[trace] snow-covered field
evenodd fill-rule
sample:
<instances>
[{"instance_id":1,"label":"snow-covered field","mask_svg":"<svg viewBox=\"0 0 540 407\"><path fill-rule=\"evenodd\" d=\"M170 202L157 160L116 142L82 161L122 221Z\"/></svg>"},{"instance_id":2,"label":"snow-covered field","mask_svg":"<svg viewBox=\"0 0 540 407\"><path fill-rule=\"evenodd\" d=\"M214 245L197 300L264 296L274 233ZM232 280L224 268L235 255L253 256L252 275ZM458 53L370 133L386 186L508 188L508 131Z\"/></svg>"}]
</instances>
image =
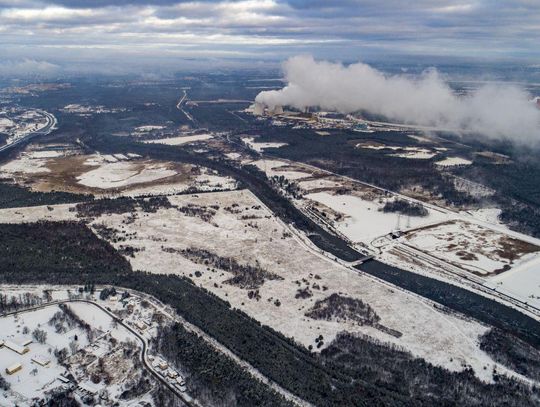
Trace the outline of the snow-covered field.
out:
<instances>
[{"instance_id":1,"label":"snow-covered field","mask_svg":"<svg viewBox=\"0 0 540 407\"><path fill-rule=\"evenodd\" d=\"M391 156L403 158L414 159L430 159L437 155L437 153L432 151L428 149L417 149L414 151L407 151L403 153L401 153L391 154Z\"/></svg>"},{"instance_id":2,"label":"snow-covered field","mask_svg":"<svg viewBox=\"0 0 540 407\"><path fill-rule=\"evenodd\" d=\"M261 152L269 148L277 148L282 147L287 145L287 143L277 142L258 142L254 140L256 139L252 137L248 137L246 138L242 138L242 141L250 148L258 152Z\"/></svg>"},{"instance_id":3,"label":"snow-covered field","mask_svg":"<svg viewBox=\"0 0 540 407\"><path fill-rule=\"evenodd\" d=\"M499 274L508 270L516 264L539 254L540 247L527 242L522 241L475 223L455 220L415 230L408 233L404 242L435 257L480 276L486 276Z\"/></svg>"},{"instance_id":4,"label":"snow-covered field","mask_svg":"<svg viewBox=\"0 0 540 407\"><path fill-rule=\"evenodd\" d=\"M196 134L198 135L183 136L164 138L157 139L153 140L145 140L144 143L149 143L169 145L181 145L190 143L198 141L207 140L213 138L213 134Z\"/></svg>"},{"instance_id":5,"label":"snow-covered field","mask_svg":"<svg viewBox=\"0 0 540 407\"><path fill-rule=\"evenodd\" d=\"M149 132L155 130L161 130L166 128L165 126L159 125L146 125L144 126L140 126L135 128L135 131L140 132Z\"/></svg>"},{"instance_id":6,"label":"snow-covered field","mask_svg":"<svg viewBox=\"0 0 540 407\"><path fill-rule=\"evenodd\" d=\"M236 189L236 183L231 177L223 177L206 168L170 162L145 159L134 153L118 154L95 154L85 155L71 151L68 146L66 151L53 150L25 151L13 160L0 167L0 175L4 174L15 178L18 182L40 191L48 191L52 190L81 193L91 193L95 195L117 193L132 195L181 193L191 187L199 191Z\"/></svg>"},{"instance_id":7,"label":"snow-covered field","mask_svg":"<svg viewBox=\"0 0 540 407\"><path fill-rule=\"evenodd\" d=\"M306 346L315 344L315 338L322 334L327 345L339 331L361 332L384 341L396 344L431 362L456 370L461 370L464 363L471 365L480 377L490 381L493 363L478 347L477 338L488 329L480 324L442 313L423 300L374 280L370 277L338 265L315 251L307 248L248 191L175 196L168 199L179 207L215 208L209 220L187 215L173 208L139 216L133 223L124 224L127 214L107 215L97 219L91 224L103 224L131 237L122 244L145 249L128 258L134 269L157 273L171 273L188 276L194 281L260 321L295 339ZM178 251L190 247L211 251L222 257L232 257L242 264L258 265L283 279L267 281L259 288L260 300L248 299L247 290L224 282L232 275L220 269L211 270L189 260ZM380 317L383 325L404 334L399 338L370 326L361 326L345 321L323 321L310 319L303 314L316 302L338 292L346 296L360 299L370 305ZM295 297L299 288L308 288L312 296L305 299Z\"/></svg>"},{"instance_id":8,"label":"snow-covered field","mask_svg":"<svg viewBox=\"0 0 540 407\"><path fill-rule=\"evenodd\" d=\"M509 271L493 277L485 283L486 286L494 288L498 291L502 292L538 308L540 308L540 256L537 255L532 257L528 256L530 260L525 259Z\"/></svg>"},{"instance_id":9,"label":"snow-covered field","mask_svg":"<svg viewBox=\"0 0 540 407\"><path fill-rule=\"evenodd\" d=\"M362 242L369 244L372 239L389 233L395 230L400 230L417 227L448 219L446 214L428 209L428 216L424 217L409 217L395 213L385 213L379 210L385 205L377 200L366 200L354 195L337 195L327 192L316 192L318 193L308 194L304 198L320 203L336 212L345 215L343 219L334 223L334 227L344 235L354 242Z\"/></svg>"},{"instance_id":10,"label":"snow-covered field","mask_svg":"<svg viewBox=\"0 0 540 407\"><path fill-rule=\"evenodd\" d=\"M438 160L435 164L442 167L448 167L457 166L468 165L472 164L472 161L459 157L448 157L443 160L439 161Z\"/></svg>"},{"instance_id":11,"label":"snow-covered field","mask_svg":"<svg viewBox=\"0 0 540 407\"><path fill-rule=\"evenodd\" d=\"M315 178L317 179L303 180L298 181L298 183L302 189L307 192L314 190L322 189L334 189L339 188L343 186L343 184L337 180L326 178Z\"/></svg>"},{"instance_id":12,"label":"snow-covered field","mask_svg":"<svg viewBox=\"0 0 540 407\"><path fill-rule=\"evenodd\" d=\"M109 163L103 165L96 169L84 173L77 177L79 184L94 188L106 189L122 187L135 184L147 183L176 175L178 173L170 168L165 164L152 164L141 167L138 163L122 161L121 162Z\"/></svg>"},{"instance_id":13,"label":"snow-covered field","mask_svg":"<svg viewBox=\"0 0 540 407\"><path fill-rule=\"evenodd\" d=\"M16 160L11 161L5 164L0 167L0 173L9 174L34 174L50 172L50 170L46 167L47 159L43 158L36 158L29 155L23 154Z\"/></svg>"},{"instance_id":14,"label":"snow-covered field","mask_svg":"<svg viewBox=\"0 0 540 407\"><path fill-rule=\"evenodd\" d=\"M408 146L395 146L372 142L364 142L362 143L357 143L356 148L368 149L377 150L384 150L401 151L396 153L390 154L390 156L412 159L430 159L437 155L437 152L427 148L423 148Z\"/></svg>"},{"instance_id":15,"label":"snow-covered field","mask_svg":"<svg viewBox=\"0 0 540 407\"><path fill-rule=\"evenodd\" d=\"M42 220L53 221L76 220L77 211L70 211L76 204L61 204L63 205L46 206L48 205L30 207L16 208L4 208L0 209L0 223L11 223L34 222Z\"/></svg>"},{"instance_id":16,"label":"snow-covered field","mask_svg":"<svg viewBox=\"0 0 540 407\"><path fill-rule=\"evenodd\" d=\"M279 176L283 176L290 181L296 180L309 177L312 175L311 172L304 172L298 169L291 169L290 165L287 161L276 160L263 159L259 160L253 161L249 163L256 166L261 170L266 173L268 177Z\"/></svg>"}]
</instances>

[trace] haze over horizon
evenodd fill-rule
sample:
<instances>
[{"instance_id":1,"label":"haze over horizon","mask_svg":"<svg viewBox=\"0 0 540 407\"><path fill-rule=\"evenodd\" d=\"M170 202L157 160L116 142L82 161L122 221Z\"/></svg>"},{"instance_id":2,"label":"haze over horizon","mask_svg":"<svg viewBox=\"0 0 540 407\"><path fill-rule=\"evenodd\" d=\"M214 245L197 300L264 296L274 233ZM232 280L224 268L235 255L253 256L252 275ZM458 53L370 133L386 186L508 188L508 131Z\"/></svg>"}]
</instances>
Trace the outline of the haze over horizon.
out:
<instances>
[{"instance_id":1,"label":"haze over horizon","mask_svg":"<svg viewBox=\"0 0 540 407\"><path fill-rule=\"evenodd\" d=\"M90 2L77 0L0 0L0 34L3 58L0 62L0 76L32 74L52 75L65 72L112 73L150 70L167 72L183 66L203 67L209 64L196 62L211 60L214 66L265 66L270 62L276 64L292 56L307 53L321 59L347 61L400 57L463 58L504 61L522 61L524 65L532 68L540 66L539 36L537 23L540 19L540 3L528 0L450 0L392 1L358 0L316 1L294 0L187 1L175 0L99 0Z\"/></svg>"}]
</instances>

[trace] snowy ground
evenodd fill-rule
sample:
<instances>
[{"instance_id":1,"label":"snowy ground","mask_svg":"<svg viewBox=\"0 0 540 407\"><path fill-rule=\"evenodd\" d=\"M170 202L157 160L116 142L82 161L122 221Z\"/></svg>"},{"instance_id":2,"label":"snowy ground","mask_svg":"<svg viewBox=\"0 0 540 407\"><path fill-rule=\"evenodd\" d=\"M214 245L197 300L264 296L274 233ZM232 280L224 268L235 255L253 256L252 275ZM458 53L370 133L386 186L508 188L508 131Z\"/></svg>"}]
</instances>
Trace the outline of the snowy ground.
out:
<instances>
[{"instance_id":1,"label":"snowy ground","mask_svg":"<svg viewBox=\"0 0 540 407\"><path fill-rule=\"evenodd\" d=\"M499 291L512 296L535 307L540 309L540 256L531 257L529 261L523 261L508 272L503 273L488 280L485 285L489 287L495 288Z\"/></svg>"},{"instance_id":2,"label":"snowy ground","mask_svg":"<svg viewBox=\"0 0 540 407\"><path fill-rule=\"evenodd\" d=\"M19 208L6 208L0 209L0 223L9 223L36 222L42 220L52 221L77 220L77 211L70 211L71 208L74 208L75 204L61 204L63 205L46 206L48 205Z\"/></svg>"},{"instance_id":3,"label":"snowy ground","mask_svg":"<svg viewBox=\"0 0 540 407\"><path fill-rule=\"evenodd\" d=\"M46 166L48 160L41 158L34 158L28 155L21 155L19 159L11 161L4 165L0 167L0 172L8 175L17 174L33 174L51 172Z\"/></svg>"},{"instance_id":4,"label":"snowy ground","mask_svg":"<svg viewBox=\"0 0 540 407\"><path fill-rule=\"evenodd\" d=\"M417 149L414 151L407 151L403 153L391 154L391 156L400 157L400 158L417 159L430 159L437 155L437 153L432 151L428 149Z\"/></svg>"},{"instance_id":5,"label":"snowy ground","mask_svg":"<svg viewBox=\"0 0 540 407\"><path fill-rule=\"evenodd\" d=\"M65 372L64 368L57 363L55 356L50 352L56 349L69 348L69 344L74 341L74 337L77 336L77 342L80 347L88 345L88 341L84 332L79 328L75 327L64 333L56 333L54 327L47 323L52 316L60 310L56 305L39 310L14 316L0 318L0 340L9 340L19 344L26 339L32 339L31 332L38 327L47 333L47 339L45 344L34 342L29 345L30 352L20 355L4 347L0 349L0 367L3 377L12 385L11 390L26 398L38 397L44 390L56 387L61 384L56 378ZM5 368L20 362L23 366L22 370L12 375L5 374ZM43 367L35 363L31 359L37 356L41 356L51 361L49 366ZM24 335L22 331L25 326L29 329L29 334ZM31 374L32 369L37 369L37 374ZM18 399L17 394L9 399ZM2 398L0 394L0 405L2 405Z\"/></svg>"},{"instance_id":6,"label":"snowy ground","mask_svg":"<svg viewBox=\"0 0 540 407\"><path fill-rule=\"evenodd\" d=\"M157 139L153 140L145 140L144 143L150 143L170 145L179 145L186 144L198 141L207 140L213 138L213 134L196 134L198 135L183 136L164 138Z\"/></svg>"},{"instance_id":7,"label":"snowy ground","mask_svg":"<svg viewBox=\"0 0 540 407\"><path fill-rule=\"evenodd\" d=\"M356 144L356 148L379 150L383 150L400 151L395 153L388 155L397 157L413 159L430 159L437 155L437 152L427 148L424 148L408 146L403 147L401 146L393 146L380 143L376 142L365 142Z\"/></svg>"},{"instance_id":8,"label":"snowy ground","mask_svg":"<svg viewBox=\"0 0 540 407\"><path fill-rule=\"evenodd\" d=\"M122 224L127 215L108 215L96 219L92 224L104 224L132 237L122 244L145 249L129 259L134 269L157 273L171 273L188 276L204 287L260 321L294 338L306 346L315 344L314 339L322 334L326 345L341 331L361 332L384 341L396 344L431 362L456 370L461 370L464 364L470 364L482 379L490 380L493 362L478 348L477 339L487 328L477 323L440 312L423 300L378 282L369 277L338 265L304 246L247 191L169 197L172 204L179 206L193 205L206 208L215 205L220 206L209 221L195 216L187 216L175 209L161 209L157 213L141 215L131 224ZM212 251L223 257L233 257L242 264L257 264L269 271L281 276L283 280L266 281L259 289L261 300L248 299L247 290L224 283L232 275L219 269L213 271L186 259L177 250L193 247ZM373 327L356 325L350 322L320 321L308 318L303 315L316 301L338 292L343 295L361 299L371 305L380 316L382 325L404 334L398 338ZM305 299L295 298L298 288L310 288L313 297ZM238 205L231 214L232 204ZM282 305L274 305L277 299Z\"/></svg>"},{"instance_id":9,"label":"snowy ground","mask_svg":"<svg viewBox=\"0 0 540 407\"><path fill-rule=\"evenodd\" d=\"M282 147L287 145L287 143L277 142L259 142L255 141L255 138L251 137L247 137L249 138L242 138L242 141L250 148L258 152L261 152L269 148L277 148Z\"/></svg>"},{"instance_id":10,"label":"snowy ground","mask_svg":"<svg viewBox=\"0 0 540 407\"><path fill-rule=\"evenodd\" d=\"M503 273L518 263L532 256L538 256L540 247L508 236L493 230L488 229L478 224L462 221L450 221L440 224L418 229L407 233L404 242L409 245L428 253L433 256L479 276L488 276Z\"/></svg>"},{"instance_id":11,"label":"snowy ground","mask_svg":"<svg viewBox=\"0 0 540 407\"><path fill-rule=\"evenodd\" d=\"M285 161L277 160L273 160L263 159L250 162L248 163L257 166L261 170L266 173L268 177L279 176L283 176L287 179L291 181L309 177L313 174L306 170L305 172L300 170L301 166L296 169L292 169L289 163Z\"/></svg>"},{"instance_id":12,"label":"snowy ground","mask_svg":"<svg viewBox=\"0 0 540 407\"><path fill-rule=\"evenodd\" d=\"M203 191L212 190L226 190L236 188L236 183L232 178L219 176L215 172L203 167L196 167L192 165L145 159L133 153L107 155L97 154L83 155L66 147L66 151L45 148L39 151L26 151L0 168L0 175L14 177L16 181L38 191L62 191L80 193L91 193L95 195L124 194L131 195L180 193L190 188Z\"/></svg>"},{"instance_id":13,"label":"snowy ground","mask_svg":"<svg viewBox=\"0 0 540 407\"><path fill-rule=\"evenodd\" d=\"M438 160L435 164L442 167L450 167L455 166L468 165L472 164L472 161L463 158L457 157L448 157L443 160L439 161Z\"/></svg>"},{"instance_id":14,"label":"snowy ground","mask_svg":"<svg viewBox=\"0 0 540 407\"><path fill-rule=\"evenodd\" d=\"M126 161L112 163L106 163L98 168L84 173L78 177L79 183L92 188L107 189L123 187L135 184L147 183L176 175L178 173L171 169L164 163L159 163L142 166L138 163Z\"/></svg>"},{"instance_id":15,"label":"snowy ground","mask_svg":"<svg viewBox=\"0 0 540 407\"><path fill-rule=\"evenodd\" d=\"M375 238L389 233L395 230L400 230L417 227L435 222L442 221L447 219L448 215L428 209L429 215L425 217L409 217L395 213L385 213L380 210L384 205L384 201L364 199L358 196L350 195L337 195L327 192L319 192L306 195L305 198L323 205L330 208L334 211L344 215L343 219L334 223L335 228L352 241L368 244Z\"/></svg>"}]
</instances>

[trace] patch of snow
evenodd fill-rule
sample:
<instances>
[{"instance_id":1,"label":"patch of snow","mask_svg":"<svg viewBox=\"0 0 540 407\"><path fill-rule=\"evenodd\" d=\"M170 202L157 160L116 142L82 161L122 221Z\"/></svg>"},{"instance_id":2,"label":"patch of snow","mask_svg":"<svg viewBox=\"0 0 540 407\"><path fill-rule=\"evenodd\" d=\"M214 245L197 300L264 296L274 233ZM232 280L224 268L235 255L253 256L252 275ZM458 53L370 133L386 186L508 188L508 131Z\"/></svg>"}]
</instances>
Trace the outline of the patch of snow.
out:
<instances>
[{"instance_id":1,"label":"patch of snow","mask_svg":"<svg viewBox=\"0 0 540 407\"><path fill-rule=\"evenodd\" d=\"M420 150L401 153L395 154L391 154L391 156L404 158L411 159L430 159L437 155L437 153L435 153L429 150L419 149Z\"/></svg>"},{"instance_id":2,"label":"patch of snow","mask_svg":"<svg viewBox=\"0 0 540 407\"><path fill-rule=\"evenodd\" d=\"M242 141L250 148L258 152L262 152L266 149L271 148L277 148L282 147L288 145L287 143L277 142L256 142L254 138L252 137L248 137L246 138L242 138Z\"/></svg>"},{"instance_id":3,"label":"patch of snow","mask_svg":"<svg viewBox=\"0 0 540 407\"><path fill-rule=\"evenodd\" d=\"M334 226L337 230L354 242L362 242L369 244L372 239L389 233L397 229L398 223L400 223L400 229L406 228L414 228L437 221L446 220L446 215L428 209L429 215L425 217L408 217L394 213L386 213L379 210L384 206L377 201L365 200L359 197L351 195L333 195L327 192L319 192L306 195L305 198L318 202L330 208L335 211L345 215L344 219L335 223Z\"/></svg>"},{"instance_id":4,"label":"patch of snow","mask_svg":"<svg viewBox=\"0 0 540 407\"><path fill-rule=\"evenodd\" d=\"M435 164L442 167L460 166L463 165L471 165L472 161L459 157L449 157L445 159L437 162Z\"/></svg>"},{"instance_id":5,"label":"patch of snow","mask_svg":"<svg viewBox=\"0 0 540 407\"><path fill-rule=\"evenodd\" d=\"M213 134L197 134L199 135L183 136L151 140L146 140L142 142L149 143L169 145L181 145L198 141L207 140L213 138Z\"/></svg>"},{"instance_id":6,"label":"patch of snow","mask_svg":"<svg viewBox=\"0 0 540 407\"><path fill-rule=\"evenodd\" d=\"M84 173L77 177L79 184L95 188L105 189L121 187L140 183L144 183L154 181L172 176L177 174L176 170L169 169L163 164L152 164L141 168L137 165L131 162L121 162L109 163L101 166L93 170Z\"/></svg>"}]
</instances>

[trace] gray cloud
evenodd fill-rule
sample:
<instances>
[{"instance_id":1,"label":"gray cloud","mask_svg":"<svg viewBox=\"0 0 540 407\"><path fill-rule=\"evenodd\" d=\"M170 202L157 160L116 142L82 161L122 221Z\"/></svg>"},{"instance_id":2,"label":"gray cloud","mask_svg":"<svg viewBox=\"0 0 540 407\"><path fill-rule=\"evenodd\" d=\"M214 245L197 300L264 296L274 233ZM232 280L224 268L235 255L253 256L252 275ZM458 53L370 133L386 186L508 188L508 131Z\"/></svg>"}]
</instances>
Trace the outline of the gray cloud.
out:
<instances>
[{"instance_id":1,"label":"gray cloud","mask_svg":"<svg viewBox=\"0 0 540 407\"><path fill-rule=\"evenodd\" d=\"M257 96L256 101L268 106L285 105L302 109L306 107L316 107L348 113L364 110L379 114L400 122L467 132L479 133L489 137L510 138L523 142L540 141L540 110L531 102L532 96L519 87L506 84L489 84L481 87L465 96L457 96L436 70L428 70L419 77L413 78L400 75L388 76L366 64L358 63L347 66L323 61L315 61L311 56L298 56L290 59L283 65L287 86L280 90L264 91Z\"/></svg>"},{"instance_id":2,"label":"gray cloud","mask_svg":"<svg viewBox=\"0 0 540 407\"><path fill-rule=\"evenodd\" d=\"M30 58L49 50L45 59L55 58L59 47L102 50L105 57L110 51L118 55L159 51L163 54L192 57L194 49L206 55L235 55L241 58L281 59L304 51L322 58L347 59L370 55L389 55L393 54L461 56L496 58L526 58L537 61L540 56L538 22L540 18L540 2L529 0L253 0L94 0L0 0L0 28L4 57L13 59L17 55Z\"/></svg>"}]
</instances>

